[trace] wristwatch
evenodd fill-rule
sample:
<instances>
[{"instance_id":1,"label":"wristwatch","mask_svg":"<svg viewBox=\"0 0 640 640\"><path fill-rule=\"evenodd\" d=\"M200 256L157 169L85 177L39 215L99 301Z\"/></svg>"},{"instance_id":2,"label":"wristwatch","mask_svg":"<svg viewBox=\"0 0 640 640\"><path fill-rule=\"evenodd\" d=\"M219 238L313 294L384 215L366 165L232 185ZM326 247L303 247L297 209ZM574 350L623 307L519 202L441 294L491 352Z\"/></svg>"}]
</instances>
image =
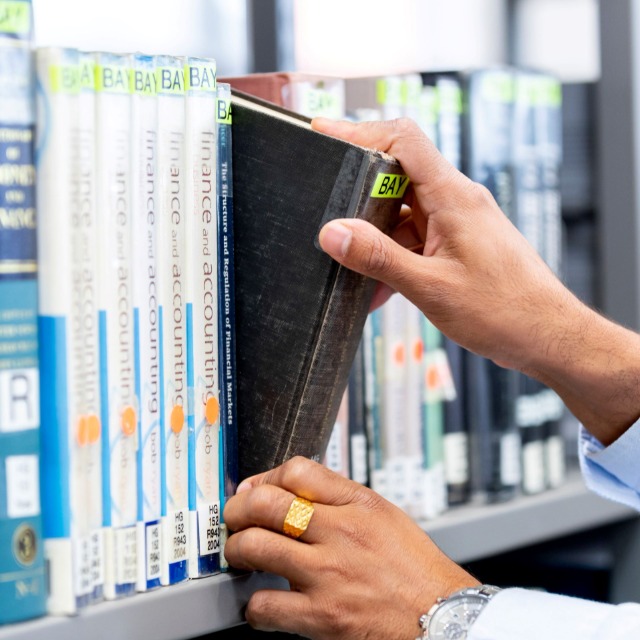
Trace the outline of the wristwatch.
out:
<instances>
[{"instance_id":1,"label":"wristwatch","mask_svg":"<svg viewBox=\"0 0 640 640\"><path fill-rule=\"evenodd\" d=\"M472 625L493 596L502 589L491 585L481 585L481 586L466 588L455 592L447 598L439 598L427 613L422 615L419 620L419 625L422 631L416 640L465 640Z\"/></svg>"}]
</instances>

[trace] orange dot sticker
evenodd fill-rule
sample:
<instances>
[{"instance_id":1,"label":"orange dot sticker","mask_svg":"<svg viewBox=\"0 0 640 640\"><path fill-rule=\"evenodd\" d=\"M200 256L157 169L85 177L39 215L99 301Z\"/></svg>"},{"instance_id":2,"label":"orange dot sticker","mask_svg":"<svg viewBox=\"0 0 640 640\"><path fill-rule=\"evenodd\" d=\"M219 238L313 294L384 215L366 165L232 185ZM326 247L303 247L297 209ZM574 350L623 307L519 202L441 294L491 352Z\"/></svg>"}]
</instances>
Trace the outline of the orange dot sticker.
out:
<instances>
[{"instance_id":1,"label":"orange dot sticker","mask_svg":"<svg viewBox=\"0 0 640 640\"><path fill-rule=\"evenodd\" d=\"M121 417L121 427L123 432L125 436L131 436L135 433L136 429L136 413L134 408L128 405L123 411Z\"/></svg>"},{"instance_id":2,"label":"orange dot sticker","mask_svg":"<svg viewBox=\"0 0 640 640\"><path fill-rule=\"evenodd\" d=\"M88 424L86 416L80 416L77 423L76 438L77 442L80 447L86 446L89 442L89 431Z\"/></svg>"},{"instance_id":3,"label":"orange dot sticker","mask_svg":"<svg viewBox=\"0 0 640 640\"><path fill-rule=\"evenodd\" d=\"M94 414L89 414L91 415L86 416L86 420L88 432L88 440L90 444L94 444L99 441L101 433L101 427L100 420L98 416Z\"/></svg>"},{"instance_id":4,"label":"orange dot sticker","mask_svg":"<svg viewBox=\"0 0 640 640\"><path fill-rule=\"evenodd\" d=\"M426 383L427 387L430 391L434 391L438 389L441 385L441 381L440 377L439 372L436 366L431 365L427 368L426 377Z\"/></svg>"},{"instance_id":5,"label":"orange dot sticker","mask_svg":"<svg viewBox=\"0 0 640 640\"><path fill-rule=\"evenodd\" d=\"M394 360L397 365L402 365L405 361L405 350L404 345L401 344L396 346L393 356Z\"/></svg>"},{"instance_id":6,"label":"orange dot sticker","mask_svg":"<svg viewBox=\"0 0 640 640\"><path fill-rule=\"evenodd\" d=\"M170 421L170 425L173 432L177 434L181 432L184 424L184 411L182 405L175 405L171 412Z\"/></svg>"},{"instance_id":7,"label":"orange dot sticker","mask_svg":"<svg viewBox=\"0 0 640 640\"><path fill-rule=\"evenodd\" d=\"M214 396L207 399L205 407L205 418L209 424L213 425L218 421L220 413L220 409L218 400Z\"/></svg>"},{"instance_id":8,"label":"orange dot sticker","mask_svg":"<svg viewBox=\"0 0 640 640\"><path fill-rule=\"evenodd\" d=\"M414 360L419 363L422 359L424 351L424 348L422 340L418 340L414 343L413 354Z\"/></svg>"}]
</instances>

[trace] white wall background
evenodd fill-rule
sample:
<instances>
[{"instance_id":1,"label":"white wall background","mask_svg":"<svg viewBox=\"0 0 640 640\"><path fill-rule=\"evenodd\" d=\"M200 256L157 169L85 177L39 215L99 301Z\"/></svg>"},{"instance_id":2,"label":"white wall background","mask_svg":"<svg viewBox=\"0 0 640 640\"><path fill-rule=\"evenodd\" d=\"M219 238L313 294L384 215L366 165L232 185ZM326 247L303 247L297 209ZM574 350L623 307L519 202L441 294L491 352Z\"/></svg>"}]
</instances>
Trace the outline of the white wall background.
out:
<instances>
[{"instance_id":1,"label":"white wall background","mask_svg":"<svg viewBox=\"0 0 640 640\"><path fill-rule=\"evenodd\" d=\"M561 79L567 82L594 81L600 77L600 61L598 0L519 0L516 15L516 26L517 32L515 56L519 64L541 68L554 72ZM601 0L608 2L615 2L618 0Z\"/></svg>"},{"instance_id":2,"label":"white wall background","mask_svg":"<svg viewBox=\"0 0 640 640\"><path fill-rule=\"evenodd\" d=\"M35 21L35 40L37 45L72 46L87 50L103 50L117 52L141 51L152 54L207 56L216 58L219 70L226 75L244 72L248 67L247 28L247 6L244 0L33 0Z\"/></svg>"},{"instance_id":3,"label":"white wall background","mask_svg":"<svg viewBox=\"0 0 640 640\"><path fill-rule=\"evenodd\" d=\"M295 53L296 65L299 70L345 76L433 69L453 69L504 62L506 58L506 16L504 0L367 0L296 0L294 5L295 13Z\"/></svg>"}]
</instances>

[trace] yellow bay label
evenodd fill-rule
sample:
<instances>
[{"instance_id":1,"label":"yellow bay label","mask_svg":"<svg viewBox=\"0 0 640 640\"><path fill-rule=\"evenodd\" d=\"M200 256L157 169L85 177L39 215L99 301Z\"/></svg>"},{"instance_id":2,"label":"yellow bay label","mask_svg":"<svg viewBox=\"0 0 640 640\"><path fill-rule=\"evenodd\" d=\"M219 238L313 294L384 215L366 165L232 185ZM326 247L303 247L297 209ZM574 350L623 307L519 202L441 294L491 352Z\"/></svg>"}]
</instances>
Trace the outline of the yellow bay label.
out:
<instances>
[{"instance_id":1,"label":"yellow bay label","mask_svg":"<svg viewBox=\"0 0 640 640\"><path fill-rule=\"evenodd\" d=\"M132 69L130 73L130 92L140 95L151 96L156 95L157 89L157 76L154 70L150 69Z\"/></svg>"},{"instance_id":2,"label":"yellow bay label","mask_svg":"<svg viewBox=\"0 0 640 640\"><path fill-rule=\"evenodd\" d=\"M80 70L78 65L52 65L49 70L50 76L50 85L52 93L60 93L75 94L79 92L80 86Z\"/></svg>"},{"instance_id":3,"label":"yellow bay label","mask_svg":"<svg viewBox=\"0 0 640 640\"><path fill-rule=\"evenodd\" d=\"M120 93L129 93L129 70L127 67L118 65L95 65L95 88L97 92Z\"/></svg>"},{"instance_id":4,"label":"yellow bay label","mask_svg":"<svg viewBox=\"0 0 640 640\"><path fill-rule=\"evenodd\" d=\"M0 33L20 35L28 35L31 27L31 3L12 0L0 0Z\"/></svg>"},{"instance_id":5,"label":"yellow bay label","mask_svg":"<svg viewBox=\"0 0 640 640\"><path fill-rule=\"evenodd\" d=\"M95 62L87 56L81 59L79 66L79 81L80 89L92 91L95 89Z\"/></svg>"},{"instance_id":6,"label":"yellow bay label","mask_svg":"<svg viewBox=\"0 0 640 640\"><path fill-rule=\"evenodd\" d=\"M158 94L183 95L185 90L184 75L184 69L181 67L160 67L156 69L156 86Z\"/></svg>"},{"instance_id":7,"label":"yellow bay label","mask_svg":"<svg viewBox=\"0 0 640 640\"><path fill-rule=\"evenodd\" d=\"M218 98L217 102L216 117L216 122L223 124L232 124L232 109L230 100L226 100L222 98Z\"/></svg>"},{"instance_id":8,"label":"yellow bay label","mask_svg":"<svg viewBox=\"0 0 640 640\"><path fill-rule=\"evenodd\" d=\"M410 181L406 175L380 173L377 177L371 193L371 197L376 198L402 198Z\"/></svg>"},{"instance_id":9,"label":"yellow bay label","mask_svg":"<svg viewBox=\"0 0 640 640\"><path fill-rule=\"evenodd\" d=\"M506 74L489 74L482 77L481 82L481 90L483 98L491 102L508 103L513 101L515 97L515 84L513 76Z\"/></svg>"},{"instance_id":10,"label":"yellow bay label","mask_svg":"<svg viewBox=\"0 0 640 640\"><path fill-rule=\"evenodd\" d=\"M185 64L184 71L185 91L191 91L214 92L216 88L216 67L215 63L198 62L198 63Z\"/></svg>"}]
</instances>

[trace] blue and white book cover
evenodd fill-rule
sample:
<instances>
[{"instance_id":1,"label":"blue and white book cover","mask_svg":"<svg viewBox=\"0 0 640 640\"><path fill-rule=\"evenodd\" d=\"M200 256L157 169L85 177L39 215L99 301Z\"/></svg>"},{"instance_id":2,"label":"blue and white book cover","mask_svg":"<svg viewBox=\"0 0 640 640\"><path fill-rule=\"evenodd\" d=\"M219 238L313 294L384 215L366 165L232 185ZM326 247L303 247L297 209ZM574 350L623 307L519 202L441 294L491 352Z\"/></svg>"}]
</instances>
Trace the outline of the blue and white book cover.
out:
<instances>
[{"instance_id":1,"label":"blue and white book cover","mask_svg":"<svg viewBox=\"0 0 640 640\"><path fill-rule=\"evenodd\" d=\"M221 355L220 381L221 441L220 451L221 517L220 535L221 539L221 569L226 570L228 566L224 558L224 544L228 532L222 517L226 500L235 494L238 481L238 446L236 392L235 315L233 212L232 139L232 122L231 89L228 83L217 83L217 106L216 113L218 152L218 171L217 175L218 197L218 233L219 351Z\"/></svg>"},{"instance_id":2,"label":"blue and white book cover","mask_svg":"<svg viewBox=\"0 0 640 640\"><path fill-rule=\"evenodd\" d=\"M3 214L0 220L0 624L32 618L46 613L46 587L40 505L39 473L40 424L37 314L37 291L35 177L33 152L35 115L33 89L33 72L30 45L32 19L30 1L0 2L0 162L8 169L0 173L0 204Z\"/></svg>"},{"instance_id":3,"label":"blue and white book cover","mask_svg":"<svg viewBox=\"0 0 640 640\"><path fill-rule=\"evenodd\" d=\"M95 63L93 53L78 52L79 82L77 117L77 133L75 165L78 200L77 228L79 261L82 274L81 310L83 367L80 383L82 414L84 418L87 437L84 445L85 465L84 471L87 497L87 521L90 531L90 555L92 588L91 601L95 602L103 599L104 585L104 547L102 485L102 433L100 371L100 339L98 321L98 244L96 162Z\"/></svg>"},{"instance_id":4,"label":"blue and white book cover","mask_svg":"<svg viewBox=\"0 0 640 640\"><path fill-rule=\"evenodd\" d=\"M186 262L188 351L187 370L190 404L188 414L189 440L189 551L189 576L195 578L220 572L220 475L219 470L220 428L220 372L218 314L217 144L216 139L216 63L213 59L187 58L185 62L186 114L185 157Z\"/></svg>"},{"instance_id":5,"label":"blue and white book cover","mask_svg":"<svg viewBox=\"0 0 640 640\"><path fill-rule=\"evenodd\" d=\"M77 183L79 66L78 53L76 49L45 48L37 50L37 198L40 205L38 226L40 334L41 340L41 375L47 382L41 389L41 410L47 419L42 429L43 508L45 545L50 587L47 610L54 614L71 614L90 602L93 590L91 575L89 504L93 497L89 494L90 439L89 418L84 414L83 389L85 357L83 339L83 272L78 181Z\"/></svg>"},{"instance_id":6,"label":"blue and white book cover","mask_svg":"<svg viewBox=\"0 0 640 640\"><path fill-rule=\"evenodd\" d=\"M132 129L131 142L132 200L134 315L136 370L136 388L140 403L138 418L138 460L137 549L138 553L137 580L137 591L145 591L159 586L162 562L161 505L162 478L160 432L160 376L161 348L159 318L156 218L158 211L157 164L158 142L155 63L153 56L138 54L131 56L131 103Z\"/></svg>"},{"instance_id":7,"label":"blue and white book cover","mask_svg":"<svg viewBox=\"0 0 640 640\"><path fill-rule=\"evenodd\" d=\"M187 415L188 411L186 286L185 269L185 227L186 223L185 196L185 94L183 59L171 56L156 56L158 119L158 179L159 191L157 224L158 272L158 288L162 353L161 378L161 432L164 485L161 499L162 519L162 533L165 552L161 576L162 584L172 584L188 579L189 503L188 499L189 475Z\"/></svg>"},{"instance_id":8,"label":"blue and white book cover","mask_svg":"<svg viewBox=\"0 0 640 640\"><path fill-rule=\"evenodd\" d=\"M131 195L130 146L131 128L129 56L107 53L95 53L96 97L97 216L99 233L98 270L103 468L103 507L105 556L104 591L106 599L135 594L137 572L137 419L138 403L135 386L131 228Z\"/></svg>"}]
</instances>

